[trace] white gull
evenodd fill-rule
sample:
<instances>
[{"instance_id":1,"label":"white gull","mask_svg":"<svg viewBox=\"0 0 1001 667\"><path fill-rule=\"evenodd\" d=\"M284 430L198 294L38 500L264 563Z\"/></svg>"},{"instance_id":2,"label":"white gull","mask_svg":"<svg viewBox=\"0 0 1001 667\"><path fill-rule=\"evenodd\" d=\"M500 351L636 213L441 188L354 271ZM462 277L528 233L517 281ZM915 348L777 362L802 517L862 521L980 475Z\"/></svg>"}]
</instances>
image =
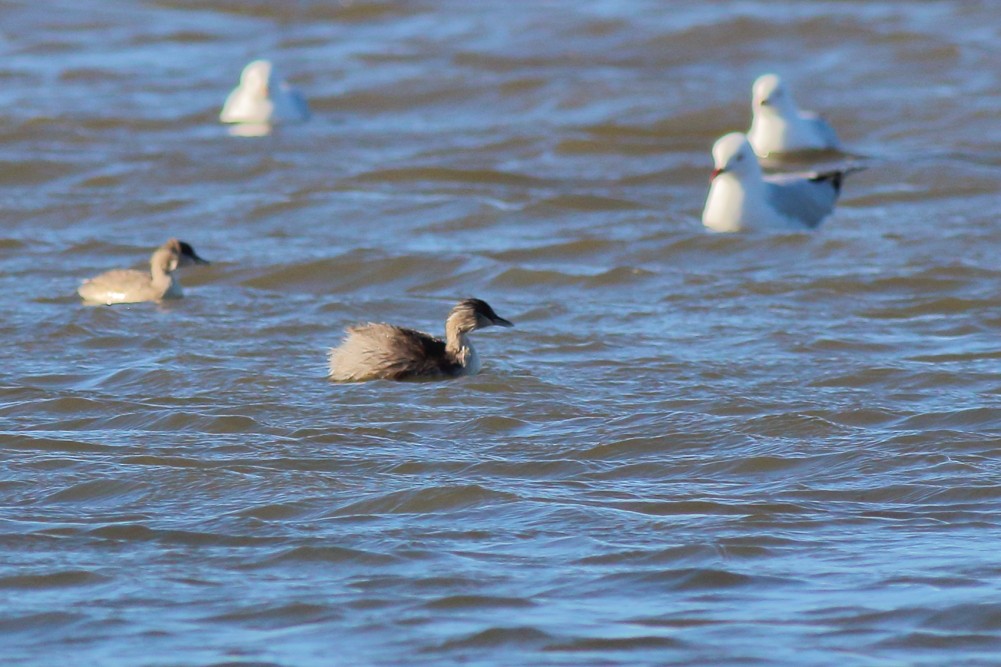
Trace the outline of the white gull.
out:
<instances>
[{"instance_id":1,"label":"white gull","mask_svg":"<svg viewBox=\"0 0 1001 667\"><path fill-rule=\"evenodd\" d=\"M723 136L713 146L714 169L712 173L710 189L702 216L703 225L712 231L731 232L749 229L770 229L803 230L817 227L823 219L833 211L845 174L860 170L860 165L838 170L792 174L764 175L747 137L741 133L734 132Z\"/></svg>"},{"instance_id":2,"label":"white gull","mask_svg":"<svg viewBox=\"0 0 1001 667\"><path fill-rule=\"evenodd\" d=\"M243 70L239 84L228 96L220 114L220 120L224 123L268 124L306 121L310 116L308 105L300 92L278 77L271 62L267 60L255 60L247 65Z\"/></svg>"},{"instance_id":3,"label":"white gull","mask_svg":"<svg viewBox=\"0 0 1001 667\"><path fill-rule=\"evenodd\" d=\"M752 124L747 136L757 155L764 157L773 154L817 150L837 150L841 146L833 129L819 114L799 110L789 90L776 74L766 74L759 77L753 85Z\"/></svg>"}]
</instances>

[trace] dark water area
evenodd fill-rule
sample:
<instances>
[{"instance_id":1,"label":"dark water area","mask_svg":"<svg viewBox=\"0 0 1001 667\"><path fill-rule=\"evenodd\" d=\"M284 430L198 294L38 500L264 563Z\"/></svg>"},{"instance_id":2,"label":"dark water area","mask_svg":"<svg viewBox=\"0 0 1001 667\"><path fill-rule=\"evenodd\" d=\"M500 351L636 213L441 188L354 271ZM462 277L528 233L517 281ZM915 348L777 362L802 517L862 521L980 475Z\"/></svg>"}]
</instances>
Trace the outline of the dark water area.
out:
<instances>
[{"instance_id":1,"label":"dark water area","mask_svg":"<svg viewBox=\"0 0 1001 667\"><path fill-rule=\"evenodd\" d=\"M831 665L989 665L1001 663L1001 222L1001 14L992 2L420 1L59 1L0 5L0 658L4 665ZM814 233L713 235L700 226L714 139L750 124L750 83L768 70L784 75L803 107L823 111L867 170L848 177L837 211ZM326 379L326 352L353 322L389 321L440 333L450 305L467 294L485 299L517 328L476 333L482 374L446 383L333 384ZM81 280L111 268L145 266L151 250L173 235L191 243L212 265L183 270L186 299L158 304L86 308L73 293ZM232 137L216 117L245 62L267 56L310 98L313 120L256 138Z\"/></svg>"}]
</instances>

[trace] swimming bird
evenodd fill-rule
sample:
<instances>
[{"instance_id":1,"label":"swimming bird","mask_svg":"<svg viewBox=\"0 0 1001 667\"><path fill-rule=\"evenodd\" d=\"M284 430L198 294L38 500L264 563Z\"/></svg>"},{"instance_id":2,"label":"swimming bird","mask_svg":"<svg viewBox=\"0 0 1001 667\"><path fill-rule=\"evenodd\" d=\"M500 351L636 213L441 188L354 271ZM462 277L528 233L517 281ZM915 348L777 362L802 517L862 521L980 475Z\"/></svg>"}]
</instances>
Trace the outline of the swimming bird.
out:
<instances>
[{"instance_id":1,"label":"swimming bird","mask_svg":"<svg viewBox=\"0 0 1001 667\"><path fill-rule=\"evenodd\" d=\"M753 85L752 98L752 123L747 136L757 155L763 157L773 154L817 150L839 150L840 144L833 128L818 114L799 110L790 92L778 75L766 74L759 77Z\"/></svg>"},{"instance_id":2,"label":"swimming bird","mask_svg":"<svg viewBox=\"0 0 1001 667\"><path fill-rule=\"evenodd\" d=\"M423 332L382 323L372 323L347 328L343 343L329 351L329 377L336 381L361 381L379 379L399 380L422 379L443 379L475 374L480 370L479 358L469 339L469 334L476 330L490 326L513 327L513 323L498 316L487 303L479 299L468 298L459 302L451 311L445 323L445 339L437 338Z\"/></svg>"},{"instance_id":3,"label":"swimming bird","mask_svg":"<svg viewBox=\"0 0 1001 667\"><path fill-rule=\"evenodd\" d=\"M78 287L78 293L86 302L97 304L133 303L183 297L183 292L180 283L172 274L177 268L192 264L210 264L198 256L190 244L171 238L152 254L150 262L150 273L137 270L112 270L85 281Z\"/></svg>"},{"instance_id":4,"label":"swimming bird","mask_svg":"<svg viewBox=\"0 0 1001 667\"><path fill-rule=\"evenodd\" d=\"M307 102L301 93L278 76L271 62L267 60L256 60L246 65L242 72L239 85L229 94L220 114L220 120L224 123L237 123L268 124L305 121L309 119L310 114Z\"/></svg>"},{"instance_id":5,"label":"swimming bird","mask_svg":"<svg viewBox=\"0 0 1001 667\"><path fill-rule=\"evenodd\" d=\"M714 164L709 192L702 216L703 225L713 231L728 232L750 229L782 228L790 230L815 228L833 209L839 194L844 176L863 167L854 166L839 170L796 174L764 175L752 148L744 133L733 132L718 139L712 149Z\"/></svg>"}]
</instances>

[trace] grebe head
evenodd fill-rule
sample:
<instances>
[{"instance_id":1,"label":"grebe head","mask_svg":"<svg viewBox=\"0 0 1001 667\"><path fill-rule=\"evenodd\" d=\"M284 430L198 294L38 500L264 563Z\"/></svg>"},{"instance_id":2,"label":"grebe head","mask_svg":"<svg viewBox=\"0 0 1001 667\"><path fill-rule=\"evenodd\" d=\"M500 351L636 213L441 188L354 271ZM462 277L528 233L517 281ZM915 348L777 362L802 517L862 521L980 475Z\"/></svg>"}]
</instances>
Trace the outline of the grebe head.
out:
<instances>
[{"instance_id":1,"label":"grebe head","mask_svg":"<svg viewBox=\"0 0 1001 667\"><path fill-rule=\"evenodd\" d=\"M209 264L209 262L198 256L191 245L172 237L163 245L154 252L151 262L154 272L171 273L180 267L196 264Z\"/></svg>"},{"instance_id":2,"label":"grebe head","mask_svg":"<svg viewBox=\"0 0 1001 667\"><path fill-rule=\"evenodd\" d=\"M188 266L191 264L205 264L212 263L207 259L202 259L190 244L172 237L167 243L177 243L177 253L180 258L177 263L178 266Z\"/></svg>"},{"instance_id":3,"label":"grebe head","mask_svg":"<svg viewBox=\"0 0 1001 667\"><path fill-rule=\"evenodd\" d=\"M492 326L513 327L513 323L497 315L488 303L479 299L468 298L459 302L451 311L446 322L446 328L453 329L460 333L468 333L481 328Z\"/></svg>"},{"instance_id":4,"label":"grebe head","mask_svg":"<svg viewBox=\"0 0 1001 667\"><path fill-rule=\"evenodd\" d=\"M181 241L175 238L171 238L161 247L168 250L172 256L176 258L176 262L173 268L177 268L194 264L209 264L210 262L198 256L192 246L186 242Z\"/></svg>"}]
</instances>

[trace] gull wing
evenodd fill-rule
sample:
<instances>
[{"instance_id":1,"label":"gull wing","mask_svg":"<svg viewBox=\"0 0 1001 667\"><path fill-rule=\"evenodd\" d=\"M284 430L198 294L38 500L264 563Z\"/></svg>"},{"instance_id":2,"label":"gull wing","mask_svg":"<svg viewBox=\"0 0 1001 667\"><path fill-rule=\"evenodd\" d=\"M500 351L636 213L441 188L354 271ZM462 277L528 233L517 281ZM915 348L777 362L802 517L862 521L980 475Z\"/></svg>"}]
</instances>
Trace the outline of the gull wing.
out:
<instances>
[{"instance_id":1,"label":"gull wing","mask_svg":"<svg viewBox=\"0 0 1001 667\"><path fill-rule=\"evenodd\" d=\"M769 204L784 217L811 228L817 227L824 218L831 213L840 191L844 170L819 173L770 175L765 177L766 197Z\"/></svg>"},{"instance_id":2,"label":"gull wing","mask_svg":"<svg viewBox=\"0 0 1001 667\"><path fill-rule=\"evenodd\" d=\"M813 112L801 112L801 117L804 121L808 122L818 135L824 139L827 148L836 149L840 147L840 142L834 129L823 116Z\"/></svg>"}]
</instances>

